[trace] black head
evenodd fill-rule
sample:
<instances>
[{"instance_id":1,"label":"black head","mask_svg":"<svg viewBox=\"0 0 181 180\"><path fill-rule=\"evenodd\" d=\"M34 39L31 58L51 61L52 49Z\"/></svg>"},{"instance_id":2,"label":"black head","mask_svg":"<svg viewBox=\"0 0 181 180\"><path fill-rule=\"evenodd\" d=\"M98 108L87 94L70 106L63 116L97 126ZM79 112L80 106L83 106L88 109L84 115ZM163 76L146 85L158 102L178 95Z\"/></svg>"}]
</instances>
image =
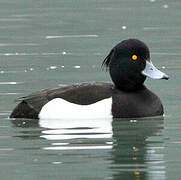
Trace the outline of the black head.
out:
<instances>
[{"instance_id":1,"label":"black head","mask_svg":"<svg viewBox=\"0 0 181 180\"><path fill-rule=\"evenodd\" d=\"M144 69L146 65L146 61L149 61L150 57L149 49L146 44L139 40L135 39L129 39L123 41L115 46L108 55L103 62L103 66L104 65L108 68L109 68L111 78L117 88L123 90L128 91L132 91L143 88L143 84L146 78L147 77L141 74L141 73Z\"/></svg>"}]
</instances>

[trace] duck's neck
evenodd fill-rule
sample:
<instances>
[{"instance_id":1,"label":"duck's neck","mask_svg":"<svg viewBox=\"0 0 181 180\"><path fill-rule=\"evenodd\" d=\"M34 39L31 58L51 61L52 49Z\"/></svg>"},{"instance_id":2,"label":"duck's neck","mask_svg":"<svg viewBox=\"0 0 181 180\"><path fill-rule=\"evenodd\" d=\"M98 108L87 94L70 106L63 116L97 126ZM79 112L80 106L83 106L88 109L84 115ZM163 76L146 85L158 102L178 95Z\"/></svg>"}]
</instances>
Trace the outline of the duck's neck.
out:
<instances>
[{"instance_id":1,"label":"duck's neck","mask_svg":"<svg viewBox=\"0 0 181 180\"><path fill-rule=\"evenodd\" d=\"M121 91L130 92L134 92L146 89L145 85L143 84L135 85L133 86L129 84L124 85L122 84L121 86L115 85L115 88Z\"/></svg>"}]
</instances>

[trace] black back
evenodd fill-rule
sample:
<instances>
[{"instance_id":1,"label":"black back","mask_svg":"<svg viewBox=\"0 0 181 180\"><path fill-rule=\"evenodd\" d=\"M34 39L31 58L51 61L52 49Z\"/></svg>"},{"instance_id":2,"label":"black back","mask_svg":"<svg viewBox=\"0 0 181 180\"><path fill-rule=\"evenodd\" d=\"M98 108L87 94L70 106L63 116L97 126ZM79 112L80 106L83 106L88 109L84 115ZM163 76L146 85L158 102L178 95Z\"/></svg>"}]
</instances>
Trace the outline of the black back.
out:
<instances>
[{"instance_id":1,"label":"black back","mask_svg":"<svg viewBox=\"0 0 181 180\"><path fill-rule=\"evenodd\" d=\"M106 98L112 97L112 114L114 118L134 118L139 117L158 116L163 114L163 107L159 98L154 94L146 88L143 88L142 90L130 92L122 91L115 88L113 84L109 83L97 82L90 83L81 83L53 89L48 89L40 91L25 97L20 98L21 103L17 105L17 106L12 113L10 117L13 118L27 118L38 119L38 115L42 107L49 101L55 98L62 98L70 102L77 104L86 105L91 104Z\"/></svg>"},{"instance_id":2,"label":"black back","mask_svg":"<svg viewBox=\"0 0 181 180\"><path fill-rule=\"evenodd\" d=\"M112 96L112 91L114 87L114 85L110 83L98 82L92 82L88 83L79 83L71 85L67 85L62 87L51 89L47 89L39 91L28 96L19 98L17 101L21 101L22 102L16 106L18 107L15 108L10 116L12 118L33 118L37 119L39 113L41 109L46 103L55 98L62 98L68 101L76 104L85 105L91 104L101 100Z\"/></svg>"}]
</instances>

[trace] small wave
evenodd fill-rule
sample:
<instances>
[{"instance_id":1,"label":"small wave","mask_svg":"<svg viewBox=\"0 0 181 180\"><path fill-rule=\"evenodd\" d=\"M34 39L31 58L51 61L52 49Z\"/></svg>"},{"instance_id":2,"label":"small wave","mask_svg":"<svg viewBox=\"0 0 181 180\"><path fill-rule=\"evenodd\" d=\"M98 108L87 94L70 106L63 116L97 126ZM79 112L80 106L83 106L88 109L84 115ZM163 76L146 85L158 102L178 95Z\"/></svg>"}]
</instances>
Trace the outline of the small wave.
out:
<instances>
[{"instance_id":1,"label":"small wave","mask_svg":"<svg viewBox=\"0 0 181 180\"><path fill-rule=\"evenodd\" d=\"M0 82L0 85L12 85L21 84L23 82Z\"/></svg>"},{"instance_id":2,"label":"small wave","mask_svg":"<svg viewBox=\"0 0 181 180\"><path fill-rule=\"evenodd\" d=\"M49 39L62 38L95 38L99 36L97 35L61 35L57 36L47 36L44 38Z\"/></svg>"}]
</instances>

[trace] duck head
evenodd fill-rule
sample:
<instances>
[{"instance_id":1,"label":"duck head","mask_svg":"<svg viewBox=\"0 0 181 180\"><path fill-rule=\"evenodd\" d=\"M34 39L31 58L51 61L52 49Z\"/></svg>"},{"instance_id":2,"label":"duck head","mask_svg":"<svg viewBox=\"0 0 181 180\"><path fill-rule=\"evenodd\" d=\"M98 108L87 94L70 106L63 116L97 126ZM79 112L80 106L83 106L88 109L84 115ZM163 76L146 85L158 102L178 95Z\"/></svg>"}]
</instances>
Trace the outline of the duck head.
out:
<instances>
[{"instance_id":1,"label":"duck head","mask_svg":"<svg viewBox=\"0 0 181 180\"><path fill-rule=\"evenodd\" d=\"M115 46L104 60L102 65L104 65L108 68L109 68L110 75L116 87L121 90L129 91L133 91L141 89L144 87L143 84L147 76L148 77L155 79L168 79L169 77L164 73L158 70L152 63L150 59L150 54L149 49L146 44L139 40L135 39L129 39L121 42Z\"/></svg>"}]
</instances>

